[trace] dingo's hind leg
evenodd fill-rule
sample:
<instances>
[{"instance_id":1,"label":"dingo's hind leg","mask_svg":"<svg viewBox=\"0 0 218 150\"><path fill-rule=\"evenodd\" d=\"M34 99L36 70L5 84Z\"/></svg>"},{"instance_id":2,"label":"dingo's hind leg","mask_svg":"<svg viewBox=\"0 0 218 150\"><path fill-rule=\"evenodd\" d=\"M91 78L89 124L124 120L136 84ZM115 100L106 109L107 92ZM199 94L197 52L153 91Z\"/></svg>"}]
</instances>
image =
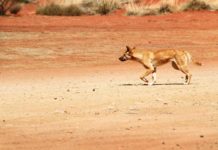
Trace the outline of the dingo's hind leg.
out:
<instances>
[{"instance_id":1,"label":"dingo's hind leg","mask_svg":"<svg viewBox=\"0 0 218 150\"><path fill-rule=\"evenodd\" d=\"M185 80L184 84L190 84L191 78L192 76L190 72L189 73L188 64L188 60L186 55L183 54L181 55L182 54L178 55L175 57L175 61L177 61L173 63L175 63L174 66L175 64L178 68L178 70L179 70L185 74Z\"/></svg>"},{"instance_id":2,"label":"dingo's hind leg","mask_svg":"<svg viewBox=\"0 0 218 150\"><path fill-rule=\"evenodd\" d=\"M185 80L184 84L190 84L191 79L192 75L189 71L187 66L183 65L184 66L178 66L179 70L185 74Z\"/></svg>"},{"instance_id":3,"label":"dingo's hind leg","mask_svg":"<svg viewBox=\"0 0 218 150\"><path fill-rule=\"evenodd\" d=\"M175 61L172 61L172 67L177 70L179 70L179 69Z\"/></svg>"},{"instance_id":4,"label":"dingo's hind leg","mask_svg":"<svg viewBox=\"0 0 218 150\"><path fill-rule=\"evenodd\" d=\"M154 71L152 73L152 81L153 83L152 84L156 83L156 67L154 67Z\"/></svg>"}]
</instances>

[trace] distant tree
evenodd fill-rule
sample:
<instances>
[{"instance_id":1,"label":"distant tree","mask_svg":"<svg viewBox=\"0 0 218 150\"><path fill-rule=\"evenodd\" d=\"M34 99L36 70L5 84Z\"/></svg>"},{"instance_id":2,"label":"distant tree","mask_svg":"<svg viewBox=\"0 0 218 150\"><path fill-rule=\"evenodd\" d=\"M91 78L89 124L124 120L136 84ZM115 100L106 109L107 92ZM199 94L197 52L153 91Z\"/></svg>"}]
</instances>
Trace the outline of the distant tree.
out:
<instances>
[{"instance_id":1,"label":"distant tree","mask_svg":"<svg viewBox=\"0 0 218 150\"><path fill-rule=\"evenodd\" d=\"M19 3L28 3L32 1L33 0L0 0L0 16L3 15L5 15L7 12L8 11L12 8Z\"/></svg>"}]
</instances>

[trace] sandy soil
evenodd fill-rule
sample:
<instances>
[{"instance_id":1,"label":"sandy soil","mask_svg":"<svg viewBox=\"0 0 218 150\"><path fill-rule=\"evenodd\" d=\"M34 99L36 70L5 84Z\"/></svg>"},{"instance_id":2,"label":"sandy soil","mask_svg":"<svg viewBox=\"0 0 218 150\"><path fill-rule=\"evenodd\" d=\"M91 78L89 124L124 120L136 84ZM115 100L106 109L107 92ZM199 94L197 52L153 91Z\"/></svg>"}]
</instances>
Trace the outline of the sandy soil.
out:
<instances>
[{"instance_id":1,"label":"sandy soil","mask_svg":"<svg viewBox=\"0 0 218 150\"><path fill-rule=\"evenodd\" d=\"M217 76L218 40L218 25L217 12L189 12L161 16L139 17L129 17L112 15L103 17L98 16L70 17L45 17L38 16L0 17L0 83L0 150L20 149L24 150L35 149L73 149L77 150L118 149L132 150L134 149L167 150L183 149L190 150L218 150L218 80ZM143 84L138 78L145 69L138 64L133 62L120 63L117 58L123 53L126 44L137 47L151 49L172 48L185 49L191 52L196 60L202 61L204 65L202 67L190 65L193 75L192 85L181 85L184 79L181 73L172 69L169 64L158 68L158 81L156 85L150 87Z\"/></svg>"}]
</instances>

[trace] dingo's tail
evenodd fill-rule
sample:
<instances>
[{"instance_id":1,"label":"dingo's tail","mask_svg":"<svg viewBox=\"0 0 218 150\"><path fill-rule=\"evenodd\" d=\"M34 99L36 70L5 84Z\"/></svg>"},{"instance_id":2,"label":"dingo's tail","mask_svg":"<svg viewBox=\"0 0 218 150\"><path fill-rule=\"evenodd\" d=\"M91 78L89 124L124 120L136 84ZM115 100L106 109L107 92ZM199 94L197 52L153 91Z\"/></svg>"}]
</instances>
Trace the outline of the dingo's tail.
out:
<instances>
[{"instance_id":1,"label":"dingo's tail","mask_svg":"<svg viewBox=\"0 0 218 150\"><path fill-rule=\"evenodd\" d=\"M202 63L198 61L194 61L194 65L195 64L199 66L200 66L204 65Z\"/></svg>"},{"instance_id":2,"label":"dingo's tail","mask_svg":"<svg viewBox=\"0 0 218 150\"><path fill-rule=\"evenodd\" d=\"M187 59L187 63L191 63L192 61L192 57L189 52L185 51L186 59Z\"/></svg>"},{"instance_id":3,"label":"dingo's tail","mask_svg":"<svg viewBox=\"0 0 218 150\"><path fill-rule=\"evenodd\" d=\"M193 63L199 66L202 66L202 63L198 61L193 61L192 57L189 52L185 51L185 55L187 56L187 62L190 63L192 62Z\"/></svg>"}]
</instances>

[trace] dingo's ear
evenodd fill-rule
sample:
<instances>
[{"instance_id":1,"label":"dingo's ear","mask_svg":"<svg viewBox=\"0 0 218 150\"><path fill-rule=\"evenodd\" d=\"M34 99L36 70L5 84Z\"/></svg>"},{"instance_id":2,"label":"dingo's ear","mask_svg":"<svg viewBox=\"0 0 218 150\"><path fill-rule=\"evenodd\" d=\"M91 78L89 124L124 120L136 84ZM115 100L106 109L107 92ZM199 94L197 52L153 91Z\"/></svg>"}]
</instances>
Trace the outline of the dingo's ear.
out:
<instances>
[{"instance_id":1,"label":"dingo's ear","mask_svg":"<svg viewBox=\"0 0 218 150\"><path fill-rule=\"evenodd\" d=\"M128 46L126 46L127 51L131 51L131 48Z\"/></svg>"}]
</instances>

